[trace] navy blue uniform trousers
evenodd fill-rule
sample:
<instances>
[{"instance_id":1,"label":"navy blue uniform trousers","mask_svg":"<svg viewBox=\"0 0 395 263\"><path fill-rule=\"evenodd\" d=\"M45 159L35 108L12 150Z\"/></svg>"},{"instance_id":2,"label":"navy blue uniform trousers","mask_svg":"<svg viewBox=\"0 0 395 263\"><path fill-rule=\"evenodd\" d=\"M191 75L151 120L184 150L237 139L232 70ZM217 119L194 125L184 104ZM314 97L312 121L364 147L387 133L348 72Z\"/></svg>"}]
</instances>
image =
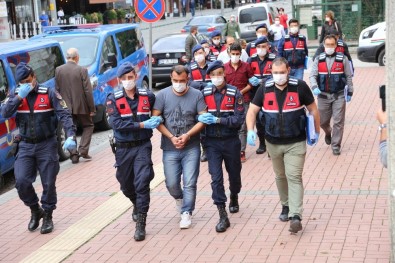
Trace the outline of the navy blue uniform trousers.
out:
<instances>
[{"instance_id":1,"label":"navy blue uniform trousers","mask_svg":"<svg viewBox=\"0 0 395 263\"><path fill-rule=\"evenodd\" d=\"M152 155L152 143L149 141L139 146L128 148L117 148L115 156L116 160L116 178L120 184L120 188L124 195L130 199L136 206L138 213L147 213L149 209L150 197L150 182L154 177L153 165L151 157Z\"/></svg>"},{"instance_id":2,"label":"navy blue uniform trousers","mask_svg":"<svg viewBox=\"0 0 395 263\"><path fill-rule=\"evenodd\" d=\"M55 182L60 168L59 163L59 158L57 150L57 140L55 136L37 144L32 144L21 141L19 144L19 150L17 154L14 166L14 171L16 183L15 186L18 192L19 197L23 201L25 205L30 206L38 204L39 200L34 188L33 185L36 179L38 170L40 175L43 191L41 199L42 208L47 211L56 210L57 198Z\"/></svg>"},{"instance_id":3,"label":"navy blue uniform trousers","mask_svg":"<svg viewBox=\"0 0 395 263\"><path fill-rule=\"evenodd\" d=\"M215 205L222 205L226 203L227 199L224 187L224 179L222 166L222 162L224 162L226 171L228 172L229 178L229 189L232 194L238 194L241 189L241 163L240 156L241 144L238 135L226 138L218 138L206 137L205 139L206 153L208 161L209 172L211 176L212 197Z\"/></svg>"}]
</instances>

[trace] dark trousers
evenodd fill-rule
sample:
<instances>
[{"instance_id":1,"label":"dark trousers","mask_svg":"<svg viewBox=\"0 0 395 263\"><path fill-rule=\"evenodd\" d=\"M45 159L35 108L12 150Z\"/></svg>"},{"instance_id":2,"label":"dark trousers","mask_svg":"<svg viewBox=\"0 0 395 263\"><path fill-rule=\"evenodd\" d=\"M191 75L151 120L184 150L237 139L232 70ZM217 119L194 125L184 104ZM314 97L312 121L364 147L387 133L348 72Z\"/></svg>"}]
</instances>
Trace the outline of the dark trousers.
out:
<instances>
[{"instance_id":1,"label":"dark trousers","mask_svg":"<svg viewBox=\"0 0 395 263\"><path fill-rule=\"evenodd\" d=\"M265 126L262 124L261 119L261 114L258 114L256 119L256 123L257 133L259 140L263 142L264 144Z\"/></svg>"},{"instance_id":2,"label":"dark trousers","mask_svg":"<svg viewBox=\"0 0 395 263\"><path fill-rule=\"evenodd\" d=\"M115 168L117 168L116 177L120 184L120 188L125 196L135 203L139 213L147 213L149 209L150 197L150 182L154 177L153 165L151 157L152 153L152 145L150 140L142 145L130 148L117 148L115 156L116 160Z\"/></svg>"},{"instance_id":3,"label":"dark trousers","mask_svg":"<svg viewBox=\"0 0 395 263\"><path fill-rule=\"evenodd\" d=\"M44 210L49 211L56 210L57 198L55 182L60 168L59 163L59 158L57 150L57 140L55 136L51 138L36 144L27 143L23 141L19 143L19 150L17 154L14 166L14 172L16 181L15 186L18 192L19 197L23 201L25 205L30 206L38 204L39 199L33 186L37 176L37 169L40 175L43 191L41 198L41 203Z\"/></svg>"},{"instance_id":4,"label":"dark trousers","mask_svg":"<svg viewBox=\"0 0 395 263\"><path fill-rule=\"evenodd\" d=\"M229 188L231 193L238 194L241 189L241 165L240 154L241 144L238 135L224 139L206 137L205 141L206 153L208 160L209 174L210 172L212 183L211 182L212 192L212 197L215 205L224 205L227 200L224 187L224 179L222 166L222 162L224 162L226 171L228 172L229 178Z\"/></svg>"},{"instance_id":5,"label":"dark trousers","mask_svg":"<svg viewBox=\"0 0 395 263\"><path fill-rule=\"evenodd\" d=\"M89 114L73 114L73 122L76 126L78 122L82 127L83 130L81 138L78 149L79 154L83 155L87 155L89 153L89 149L91 141L91 138L94 130L94 126L92 118ZM73 151L70 153L77 153L76 151L74 152Z\"/></svg>"}]
</instances>

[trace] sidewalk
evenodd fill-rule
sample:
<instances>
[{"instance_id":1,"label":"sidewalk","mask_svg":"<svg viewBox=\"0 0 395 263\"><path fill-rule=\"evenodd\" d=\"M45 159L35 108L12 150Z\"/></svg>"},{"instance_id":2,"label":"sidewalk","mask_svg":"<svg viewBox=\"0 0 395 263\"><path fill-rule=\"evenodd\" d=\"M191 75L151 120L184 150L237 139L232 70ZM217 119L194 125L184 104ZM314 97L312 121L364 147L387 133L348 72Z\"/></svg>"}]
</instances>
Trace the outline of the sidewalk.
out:
<instances>
[{"instance_id":1,"label":"sidewalk","mask_svg":"<svg viewBox=\"0 0 395 263\"><path fill-rule=\"evenodd\" d=\"M379 105L378 86L384 81L385 67L371 67L367 68L357 68L354 80L355 92L352 102L348 105L342 153L339 157L333 156L331 150L324 142L322 133L319 143L314 147L309 147L303 178L305 187L303 230L294 236L288 232L289 223L279 222L278 216L281 210L270 159L265 155L256 155L253 147L247 147L247 162L243 164L242 175L243 188L240 197L240 213L230 215L231 227L224 233L216 233L215 228L218 218L218 213L211 199L211 189L207 163L201 164L197 201L191 229L179 230L179 216L176 212L174 202L163 183L162 152L159 147L160 135L156 131L153 138L153 161L156 174L152 192L151 205L147 220L147 236L145 241L135 242L133 238L135 224L131 219L130 203L119 191L119 185L115 178L114 157L108 145L104 144L93 152L93 160L73 165L68 161L62 163L57 183L58 197L58 209L54 211L55 230L52 234L40 235L39 230L32 233L28 232L27 225L30 215L29 209L22 204L14 190L0 196L0 262L194 262L382 262L389 262L390 248L388 219L387 172L379 162L377 124L375 113ZM37 183L36 190L41 194L42 188Z\"/></svg>"}]
</instances>

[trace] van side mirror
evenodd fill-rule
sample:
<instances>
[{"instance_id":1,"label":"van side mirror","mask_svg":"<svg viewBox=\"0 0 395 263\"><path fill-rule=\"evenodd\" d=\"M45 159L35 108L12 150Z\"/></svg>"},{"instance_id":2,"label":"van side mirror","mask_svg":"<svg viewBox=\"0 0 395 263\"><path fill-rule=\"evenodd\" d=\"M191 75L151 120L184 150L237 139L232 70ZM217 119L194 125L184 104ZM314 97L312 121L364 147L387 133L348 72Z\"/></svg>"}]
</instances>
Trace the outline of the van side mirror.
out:
<instances>
[{"instance_id":1,"label":"van side mirror","mask_svg":"<svg viewBox=\"0 0 395 263\"><path fill-rule=\"evenodd\" d=\"M107 58L108 60L104 62L104 66L106 69L111 68L115 68L117 66L117 62L116 55L113 53L109 53Z\"/></svg>"}]
</instances>

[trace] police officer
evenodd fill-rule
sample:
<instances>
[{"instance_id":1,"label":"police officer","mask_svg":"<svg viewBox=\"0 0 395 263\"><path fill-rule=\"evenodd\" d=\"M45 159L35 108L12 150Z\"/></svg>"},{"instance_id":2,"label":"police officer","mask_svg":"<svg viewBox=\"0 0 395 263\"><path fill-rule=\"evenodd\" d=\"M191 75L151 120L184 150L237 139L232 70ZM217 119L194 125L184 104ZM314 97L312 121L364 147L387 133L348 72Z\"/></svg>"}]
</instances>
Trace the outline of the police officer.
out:
<instances>
[{"instance_id":1,"label":"police officer","mask_svg":"<svg viewBox=\"0 0 395 263\"><path fill-rule=\"evenodd\" d=\"M154 177L153 165L151 157L152 153L152 145L150 139L153 133L152 129L155 129L161 122L161 117L151 117L151 111L155 101L155 97L152 92L143 88L136 87L137 77L133 65L129 62L125 62L118 69L117 74L119 85L107 98L107 112L109 116L109 121L114 133L116 150L115 155L116 162L115 167L117 168L116 177L120 184L121 189L124 195L130 199L134 206L132 217L136 224L134 238L137 242L144 240L146 234L145 230L147 213L149 209L150 197L150 182Z\"/></svg>"},{"instance_id":2,"label":"police officer","mask_svg":"<svg viewBox=\"0 0 395 263\"><path fill-rule=\"evenodd\" d=\"M75 127L69 109L59 93L52 89L39 85L33 69L27 63L22 62L17 65L15 75L16 79L20 84L10 96L6 103L2 106L1 113L4 118L10 118L16 111L16 121L20 133L21 139L14 166L15 184L19 196L26 206L29 206L31 210L31 219L28 225L28 231L34 231L39 225L40 219L43 218L43 223L40 232L44 234L52 232L53 228L52 214L54 209L56 209L57 199L55 182L59 169L58 143L56 138L57 122L58 118L61 122L68 138L64 143L63 148L71 151L76 149L75 132ZM36 180L37 170L39 171L43 189L41 200L41 208L39 204L39 199L32 184Z\"/></svg>"},{"instance_id":3,"label":"police officer","mask_svg":"<svg viewBox=\"0 0 395 263\"><path fill-rule=\"evenodd\" d=\"M275 54L270 53L270 46L267 38L264 36L259 38L253 43L256 48L256 53L249 58L247 62L250 66L254 73L254 76L260 80L260 83L264 83L269 78L271 78L271 74L272 62L275 58ZM256 151L257 154L263 154L266 150L266 146L264 138L264 127L259 119L259 114L256 124L258 137L260 142L257 150ZM255 95L256 90L260 86L254 86L252 90L252 99Z\"/></svg>"},{"instance_id":4,"label":"police officer","mask_svg":"<svg viewBox=\"0 0 395 263\"><path fill-rule=\"evenodd\" d=\"M318 96L318 108L320 113L321 121L320 125L325 133L325 143L331 146L333 155L340 155L341 151L341 144L344 130L346 103L350 101L353 94L352 72L350 64L346 56L342 53L335 52L337 44L336 36L332 35L328 35L324 39L325 52L320 54L320 56L314 60L310 75L310 81L314 95ZM331 118L333 118L333 128L330 124Z\"/></svg>"},{"instance_id":5,"label":"police officer","mask_svg":"<svg viewBox=\"0 0 395 263\"><path fill-rule=\"evenodd\" d=\"M212 196L214 203L218 208L220 219L216 227L216 232L224 232L230 225L225 206L227 198L226 199L222 166L223 161L229 176L230 192L230 200L229 209L230 213L237 213L239 210L238 197L241 187L241 161L239 153L241 149L241 143L238 137L238 132L245 120L244 103L243 97L239 90L235 87L226 83L224 76L224 66L222 61L214 61L208 67L207 72L210 76L213 85L208 86L202 91L209 111L199 116L198 120L203 123L207 124L204 132L206 137L205 144L208 160L209 172L211 175Z\"/></svg>"},{"instance_id":6,"label":"police officer","mask_svg":"<svg viewBox=\"0 0 395 263\"><path fill-rule=\"evenodd\" d=\"M212 43L212 44L210 47L210 49L213 55L214 55L216 59L221 52L226 50L226 46L221 44L221 31L218 30L214 30L210 35Z\"/></svg>"},{"instance_id":7,"label":"police officer","mask_svg":"<svg viewBox=\"0 0 395 263\"><path fill-rule=\"evenodd\" d=\"M268 38L268 42L269 48L271 49L271 53L275 51L273 46L273 51L271 48L271 44L269 40L269 36L273 36L269 34L269 30L266 24L267 23L265 23L258 25L255 30L257 31L256 32L257 39L264 37ZM247 54L251 57L252 56L257 52L255 44L255 41L251 41L253 42L248 43L246 49Z\"/></svg>"},{"instance_id":8,"label":"police officer","mask_svg":"<svg viewBox=\"0 0 395 263\"><path fill-rule=\"evenodd\" d=\"M215 54L214 56L211 51L209 42L205 39L203 39L200 43L200 44L204 50L205 51L206 59L207 62L212 62L216 60Z\"/></svg>"}]
</instances>

